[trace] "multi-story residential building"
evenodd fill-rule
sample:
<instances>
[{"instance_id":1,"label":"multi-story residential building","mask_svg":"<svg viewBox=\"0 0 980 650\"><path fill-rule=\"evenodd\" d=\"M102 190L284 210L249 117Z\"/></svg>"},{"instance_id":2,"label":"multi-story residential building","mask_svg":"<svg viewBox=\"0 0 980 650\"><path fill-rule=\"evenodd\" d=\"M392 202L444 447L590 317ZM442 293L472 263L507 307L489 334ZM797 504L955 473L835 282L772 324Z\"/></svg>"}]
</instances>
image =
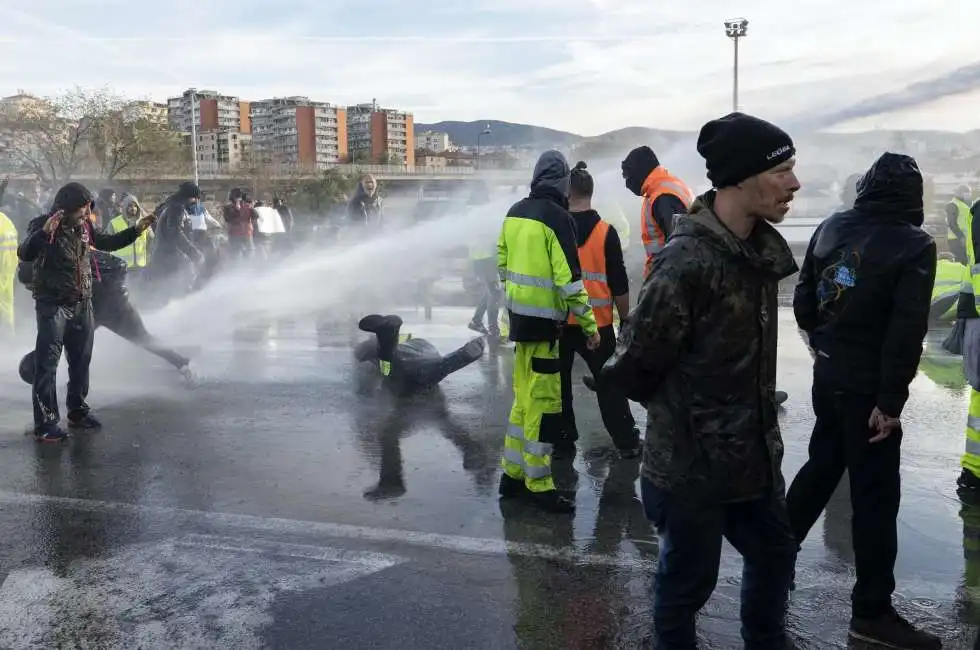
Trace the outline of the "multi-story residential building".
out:
<instances>
[{"instance_id":1,"label":"multi-story residential building","mask_svg":"<svg viewBox=\"0 0 980 650\"><path fill-rule=\"evenodd\" d=\"M347 120L350 150L354 158L375 162L384 162L413 166L415 162L415 150L414 119L412 114L379 107L376 101L348 107Z\"/></svg>"},{"instance_id":2,"label":"multi-story residential building","mask_svg":"<svg viewBox=\"0 0 980 650\"><path fill-rule=\"evenodd\" d=\"M199 169L215 172L238 168L251 161L252 141L253 135L229 131L212 130L198 133L197 152Z\"/></svg>"},{"instance_id":3,"label":"multi-story residential building","mask_svg":"<svg viewBox=\"0 0 980 650\"><path fill-rule=\"evenodd\" d=\"M148 101L133 101L127 103L123 109L123 117L126 122L135 122L141 120L146 120L157 125L166 126L168 123L168 104Z\"/></svg>"},{"instance_id":4,"label":"multi-story residential building","mask_svg":"<svg viewBox=\"0 0 980 650\"><path fill-rule=\"evenodd\" d=\"M24 171L24 161L21 156L30 152L26 148L35 149L28 141L23 139L23 134L17 132L17 125L23 111L38 110L47 110L44 100L21 91L16 95L0 98L0 171L8 173Z\"/></svg>"},{"instance_id":5,"label":"multi-story residential building","mask_svg":"<svg viewBox=\"0 0 980 650\"><path fill-rule=\"evenodd\" d=\"M190 132L192 128L192 112L197 121L197 130L204 131L215 130L251 133L250 112L249 102L242 102L238 97L222 95L212 90L197 90L189 89L179 97L169 98L167 103L170 128L180 132Z\"/></svg>"},{"instance_id":6,"label":"multi-story residential building","mask_svg":"<svg viewBox=\"0 0 980 650\"><path fill-rule=\"evenodd\" d=\"M424 131L415 135L415 149L422 150L434 153L443 153L452 150L452 144L447 133L432 131Z\"/></svg>"},{"instance_id":7,"label":"multi-story residential building","mask_svg":"<svg viewBox=\"0 0 980 650\"><path fill-rule=\"evenodd\" d=\"M253 147L256 157L280 164L320 168L348 160L348 130L346 109L323 102L316 102L302 96L295 96L258 101L251 104Z\"/></svg>"}]
</instances>

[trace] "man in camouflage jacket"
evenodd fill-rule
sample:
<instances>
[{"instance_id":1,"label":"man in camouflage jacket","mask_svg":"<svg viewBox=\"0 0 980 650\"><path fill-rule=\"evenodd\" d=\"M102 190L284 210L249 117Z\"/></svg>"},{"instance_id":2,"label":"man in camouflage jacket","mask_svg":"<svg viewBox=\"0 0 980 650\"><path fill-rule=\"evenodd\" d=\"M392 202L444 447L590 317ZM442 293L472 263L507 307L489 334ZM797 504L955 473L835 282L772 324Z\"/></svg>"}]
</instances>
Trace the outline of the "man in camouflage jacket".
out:
<instances>
[{"instance_id":1,"label":"man in camouflage jacket","mask_svg":"<svg viewBox=\"0 0 980 650\"><path fill-rule=\"evenodd\" d=\"M686 216L679 216L670 240L656 260L618 342L617 352L603 370L603 380L617 383L630 398L647 406L648 420L641 486L645 510L662 537L654 609L659 649L696 648L695 617L712 592L717 579L723 537L744 556L742 627L746 648L779 648L785 639L784 614L797 546L787 519L781 463L783 452L775 399L778 282L796 271L797 266L786 242L770 224L781 222L799 185L793 170L795 150L788 135L770 123L736 112L705 125L697 142L715 189L697 198Z\"/></svg>"}]
</instances>

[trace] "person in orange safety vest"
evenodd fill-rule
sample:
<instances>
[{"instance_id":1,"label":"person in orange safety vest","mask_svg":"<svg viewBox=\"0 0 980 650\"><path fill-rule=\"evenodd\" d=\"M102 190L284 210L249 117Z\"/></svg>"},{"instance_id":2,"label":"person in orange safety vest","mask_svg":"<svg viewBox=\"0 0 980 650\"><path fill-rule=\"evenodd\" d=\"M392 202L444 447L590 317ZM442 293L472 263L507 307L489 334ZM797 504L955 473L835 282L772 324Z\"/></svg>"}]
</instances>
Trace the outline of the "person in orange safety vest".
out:
<instances>
[{"instance_id":1,"label":"person in orange safety vest","mask_svg":"<svg viewBox=\"0 0 980 650\"><path fill-rule=\"evenodd\" d=\"M576 353L586 361L593 378L598 376L604 363L615 352L616 338L613 322L614 304L622 322L630 309L629 285L620 238L615 228L601 218L591 205L595 181L580 161L570 173L569 213L574 221L583 282L597 323L600 339L599 347L591 352L586 345L587 338L571 313L563 327L559 347L564 428L562 439L556 446L558 452L573 452L578 436L572 404L572 369ZM637 457L640 452L640 436L625 395L613 387L608 389L600 382L595 384L602 420L621 456L625 458Z\"/></svg>"},{"instance_id":2,"label":"person in orange safety vest","mask_svg":"<svg viewBox=\"0 0 980 650\"><path fill-rule=\"evenodd\" d=\"M641 217L641 238L645 249L646 259L644 277L649 274L654 258L660 251L673 230L674 217L678 214L685 214L694 197L687 185L664 168L651 148L647 146L641 146L632 150L622 162L622 172L626 187L636 195L643 198Z\"/></svg>"}]
</instances>

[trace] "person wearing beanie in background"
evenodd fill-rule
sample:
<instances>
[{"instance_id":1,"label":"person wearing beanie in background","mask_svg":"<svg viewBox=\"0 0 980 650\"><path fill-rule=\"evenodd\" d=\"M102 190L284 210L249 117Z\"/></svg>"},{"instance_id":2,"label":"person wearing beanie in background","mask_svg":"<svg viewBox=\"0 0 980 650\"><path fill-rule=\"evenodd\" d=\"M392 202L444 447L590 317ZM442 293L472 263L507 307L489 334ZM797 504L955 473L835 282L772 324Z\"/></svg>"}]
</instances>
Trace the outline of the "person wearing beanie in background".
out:
<instances>
[{"instance_id":1,"label":"person wearing beanie in background","mask_svg":"<svg viewBox=\"0 0 980 650\"><path fill-rule=\"evenodd\" d=\"M34 433L37 440L47 442L64 440L68 435L59 427L56 375L63 349L68 359L69 384L66 402L69 428L96 429L100 424L91 414L86 399L89 388L89 370L95 328L91 300L94 268L90 266L90 247L106 251L118 250L132 244L152 223L153 217L144 217L133 227L116 234L108 235L90 221L94 200L89 191L79 183L68 183L56 193L51 213L34 219L18 249L19 260L33 264L33 293L36 303L37 329L35 372L33 385Z\"/></svg>"},{"instance_id":2,"label":"person wearing beanie in background","mask_svg":"<svg viewBox=\"0 0 980 650\"><path fill-rule=\"evenodd\" d=\"M574 452L578 434L572 402L572 371L576 353L584 358L593 376L598 376L604 363L615 350L615 333L613 323L613 308L618 311L621 322L626 320L630 307L629 284L619 236L615 228L603 220L591 205L595 181L587 170L585 162L578 162L570 173L569 210L574 222L582 276L600 335L600 345L594 352L586 346L587 337L572 313L563 327L559 347L561 363L562 407L566 428L558 448L566 452ZM640 453L640 437L626 397L620 392L599 382L595 384L602 421L622 458L637 458Z\"/></svg>"},{"instance_id":3,"label":"person wearing beanie in background","mask_svg":"<svg viewBox=\"0 0 980 650\"><path fill-rule=\"evenodd\" d=\"M631 316L622 328L615 355L605 366L600 380L617 384L630 399L646 405L648 418L641 473L641 495L646 514L658 529L661 543L653 605L659 650L696 648L695 616L708 600L717 581L723 537L743 556L741 619L745 647L756 649L785 647L785 613L798 545L786 512L782 471L783 443L778 425L775 398L778 283L798 270L790 248L772 224L782 222L800 185L794 172L795 150L791 137L773 124L745 114L733 113L703 125L696 144L714 188L694 200L687 215L675 222L673 235L654 262Z\"/></svg>"},{"instance_id":4,"label":"person wearing beanie in background","mask_svg":"<svg viewBox=\"0 0 980 650\"><path fill-rule=\"evenodd\" d=\"M648 275L656 255L661 251L667 239L673 231L675 215L686 213L694 195L685 183L671 174L664 168L651 148L645 145L632 150L622 162L622 174L627 188L637 196L643 197L641 213L641 236L646 255L644 276Z\"/></svg>"},{"instance_id":5,"label":"person wearing beanie in background","mask_svg":"<svg viewBox=\"0 0 980 650\"><path fill-rule=\"evenodd\" d=\"M574 313L586 338L586 347L591 351L599 346L600 337L582 278L573 223L567 211L570 176L569 164L559 151L549 150L541 155L534 168L529 196L513 205L504 220L497 246L498 273L505 284L505 305L508 311L510 329L509 338L516 343L513 379L514 400L510 413L502 461L503 471L499 488L501 498L520 497L541 508L552 512L571 513L575 508L574 501L558 494L551 470L554 447L560 440L563 429L560 370L559 335L569 311Z\"/></svg>"},{"instance_id":6,"label":"person wearing beanie in background","mask_svg":"<svg viewBox=\"0 0 980 650\"><path fill-rule=\"evenodd\" d=\"M165 301L175 295L181 295L189 290L196 277L195 268L202 268L205 261L204 254L190 241L191 223L190 213L201 198L200 188L192 182L183 182L168 200L163 208L156 231L155 245L148 269L159 298Z\"/></svg>"},{"instance_id":7,"label":"person wearing beanie in background","mask_svg":"<svg viewBox=\"0 0 980 650\"><path fill-rule=\"evenodd\" d=\"M939 638L916 629L895 612L890 599L895 588L894 567L897 554L897 520L900 498L901 415L909 395L909 385L917 372L929 321L930 302L937 262L937 247L932 237L924 231L923 178L913 157L885 152L859 181L853 209L832 215L821 223L812 237L800 273L794 299L795 318L814 352L813 407L816 418L809 445L809 456L788 490L787 503L795 535L801 544L827 504L847 468L853 514L852 531L857 580L853 590L850 637L898 649L940 648Z\"/></svg>"}]
</instances>

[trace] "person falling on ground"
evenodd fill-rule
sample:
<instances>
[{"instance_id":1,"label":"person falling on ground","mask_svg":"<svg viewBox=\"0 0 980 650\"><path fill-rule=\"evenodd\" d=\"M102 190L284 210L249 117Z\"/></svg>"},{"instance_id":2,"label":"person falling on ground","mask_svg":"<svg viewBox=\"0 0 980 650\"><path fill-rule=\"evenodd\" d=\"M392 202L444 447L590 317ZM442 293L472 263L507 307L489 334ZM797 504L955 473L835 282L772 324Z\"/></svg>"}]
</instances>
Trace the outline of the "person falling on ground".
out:
<instances>
[{"instance_id":1,"label":"person falling on ground","mask_svg":"<svg viewBox=\"0 0 980 650\"><path fill-rule=\"evenodd\" d=\"M717 582L723 539L727 539L744 558L741 607L742 635L746 648L782 648L786 642L785 614L797 546L786 512L782 466L783 446L775 401L778 283L798 270L789 246L772 224L782 222L800 185L794 173L795 149L787 133L763 120L737 112L704 124L696 142L714 189L697 198L686 215L676 220L671 238L655 260L634 308L620 334L615 355L605 365L599 381L616 383L630 398L647 406L647 425L641 474L641 494L647 517L656 525L661 541L653 604L658 650L697 648L696 615L710 597Z\"/></svg>"},{"instance_id":2,"label":"person falling on ground","mask_svg":"<svg viewBox=\"0 0 980 650\"><path fill-rule=\"evenodd\" d=\"M852 638L893 648L926 649L942 647L938 637L918 630L897 613L890 602L895 587L894 566L897 554L897 521L900 499L901 416L909 395L909 385L916 375L929 320L930 299L937 265L937 245L923 229L923 180L914 158L885 152L859 181L853 209L825 219L812 236L800 274L794 298L795 317L814 351L813 392L814 425L807 459L787 492L788 509L795 536L802 543L836 489L846 468L850 482L854 555L857 577L852 596L852 614L848 633Z\"/></svg>"},{"instance_id":3,"label":"person falling on ground","mask_svg":"<svg viewBox=\"0 0 980 650\"><path fill-rule=\"evenodd\" d=\"M89 221L94 202L89 190L77 183L68 183L56 193L52 212L32 220L27 235L18 248L19 260L33 264L33 294L36 302L37 330L35 374L32 389L35 438L41 442L63 441L69 435L60 428L56 376L63 350L67 355L69 378L67 401L69 428L92 429L101 425L91 414L86 399L89 389L89 375L94 329L92 302L93 269L91 265L90 247L112 252L130 245L151 225L153 217L143 217L136 226L110 236Z\"/></svg>"},{"instance_id":4,"label":"person falling on ground","mask_svg":"<svg viewBox=\"0 0 980 650\"><path fill-rule=\"evenodd\" d=\"M478 360L486 348L482 338L477 338L444 357L428 340L401 333L402 319L394 314L386 316L372 314L360 319L358 326L360 330L374 334L375 338L364 341L355 348L357 391L361 393L370 393L380 384L387 390L398 396L408 396L434 388L446 377Z\"/></svg>"},{"instance_id":5,"label":"person falling on ground","mask_svg":"<svg viewBox=\"0 0 980 650\"><path fill-rule=\"evenodd\" d=\"M603 220L591 205L595 182L583 162L578 162L570 175L569 212L573 219L583 280L598 328L600 339L599 347L593 351L586 346L587 337L572 314L563 326L559 344L561 367L562 408L564 420L564 433L557 447L561 452L574 454L578 434L573 407L572 370L576 354L582 356L594 377L598 376L603 365L615 351L616 340L613 319L614 304L622 322L628 316L630 302L629 283L618 231ZM616 389L599 383L596 389L602 421L622 458L634 458L640 455L640 435L625 395Z\"/></svg>"},{"instance_id":6,"label":"person falling on ground","mask_svg":"<svg viewBox=\"0 0 980 650\"><path fill-rule=\"evenodd\" d=\"M568 211L570 171L567 161L560 152L552 150L542 154L534 168L529 196L513 205L507 212L498 241L498 270L505 287L511 341L515 341L514 396L505 441L499 492L503 498L521 497L548 511L570 513L575 509L574 501L558 493L551 470L554 445L560 442L563 430L560 369L559 336L569 311L575 314L585 336L587 349L594 350L599 346L600 336L582 279L574 226Z\"/></svg>"}]
</instances>

